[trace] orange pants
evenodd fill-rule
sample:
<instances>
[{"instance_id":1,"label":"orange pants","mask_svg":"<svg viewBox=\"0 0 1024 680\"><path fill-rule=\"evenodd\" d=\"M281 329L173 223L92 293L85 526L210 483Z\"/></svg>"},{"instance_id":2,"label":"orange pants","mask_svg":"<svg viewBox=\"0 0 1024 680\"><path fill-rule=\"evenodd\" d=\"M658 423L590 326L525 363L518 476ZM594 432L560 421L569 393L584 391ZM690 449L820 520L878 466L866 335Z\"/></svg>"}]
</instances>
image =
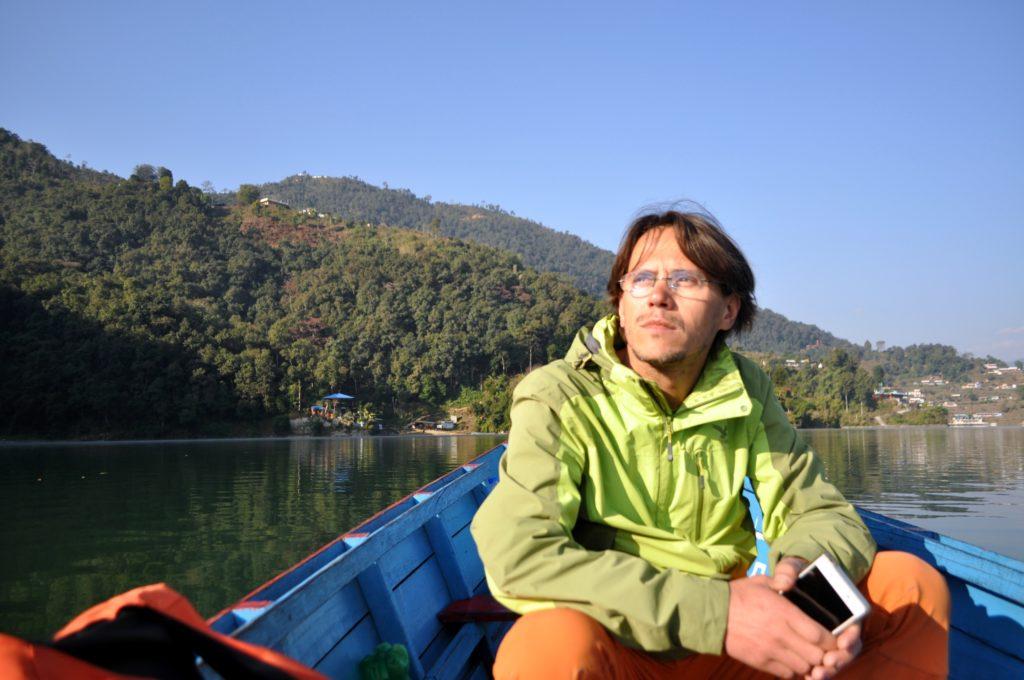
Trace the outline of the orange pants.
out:
<instances>
[{"instance_id":1,"label":"orange pants","mask_svg":"<svg viewBox=\"0 0 1024 680\"><path fill-rule=\"evenodd\" d=\"M948 673L949 592L944 579L935 569L913 555L900 552L880 552L859 588L872 604L872 609L862 628L863 649L857 659L840 673L839 678L883 678L890 680L945 677ZM526 614L515 623L500 646L494 669L496 679L569 678L762 678L770 677L729 657L699 654L675 661L660 661L642 651L629 648L619 642L599 623L583 613L567 608L558 608Z\"/></svg>"}]
</instances>

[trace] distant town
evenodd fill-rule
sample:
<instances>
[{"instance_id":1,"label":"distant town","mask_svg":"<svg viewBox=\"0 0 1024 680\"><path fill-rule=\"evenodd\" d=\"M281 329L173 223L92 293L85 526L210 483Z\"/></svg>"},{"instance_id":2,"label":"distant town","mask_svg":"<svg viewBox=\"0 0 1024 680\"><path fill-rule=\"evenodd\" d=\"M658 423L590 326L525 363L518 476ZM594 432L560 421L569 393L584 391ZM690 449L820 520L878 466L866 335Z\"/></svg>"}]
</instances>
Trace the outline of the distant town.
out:
<instances>
[{"instance_id":1,"label":"distant town","mask_svg":"<svg viewBox=\"0 0 1024 680\"><path fill-rule=\"evenodd\" d=\"M906 415L918 411L940 407L948 413L947 425L968 427L1024 424L1024 373L1020 366L984 363L981 369L965 381L951 381L940 375L932 375L915 379L905 379L879 383L873 390L873 396L879 410L874 417L877 424L886 424L886 414ZM825 367L824 363L807 358L797 359L785 359L783 365L792 372L812 368L820 370Z\"/></svg>"}]
</instances>

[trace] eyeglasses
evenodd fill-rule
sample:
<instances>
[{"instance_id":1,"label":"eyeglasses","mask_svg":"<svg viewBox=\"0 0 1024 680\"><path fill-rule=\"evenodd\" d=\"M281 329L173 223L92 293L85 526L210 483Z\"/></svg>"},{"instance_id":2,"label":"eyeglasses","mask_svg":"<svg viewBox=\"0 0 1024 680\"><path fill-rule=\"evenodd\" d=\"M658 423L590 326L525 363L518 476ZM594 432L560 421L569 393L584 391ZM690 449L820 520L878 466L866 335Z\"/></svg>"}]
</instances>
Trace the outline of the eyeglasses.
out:
<instances>
[{"instance_id":1,"label":"eyeglasses","mask_svg":"<svg viewBox=\"0 0 1024 680\"><path fill-rule=\"evenodd\" d=\"M644 298L651 294L658 280L665 280L670 291L675 295L681 295L687 293L695 293L703 290L706 286L714 281L705 277L694 271L685 269L671 271L667 276L658 277L655 272L647 270L636 271L628 274L619 280L620 287L634 298Z\"/></svg>"}]
</instances>

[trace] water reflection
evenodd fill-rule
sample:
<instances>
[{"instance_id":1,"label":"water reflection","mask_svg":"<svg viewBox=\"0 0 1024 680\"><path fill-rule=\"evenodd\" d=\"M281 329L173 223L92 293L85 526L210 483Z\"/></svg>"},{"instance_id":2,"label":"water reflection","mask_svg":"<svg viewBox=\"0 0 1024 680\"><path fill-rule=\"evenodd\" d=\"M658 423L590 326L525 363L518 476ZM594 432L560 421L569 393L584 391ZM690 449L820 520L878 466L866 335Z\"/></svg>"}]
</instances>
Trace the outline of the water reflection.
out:
<instances>
[{"instance_id":1,"label":"water reflection","mask_svg":"<svg viewBox=\"0 0 1024 680\"><path fill-rule=\"evenodd\" d=\"M204 615L213 613L373 513L500 442L500 437L404 437L168 442L0 447L0 622L0 630L41 639L90 604L138 585L164 581L189 596ZM853 502L1024 560L1024 428L807 430L803 433L823 458L830 477Z\"/></svg>"},{"instance_id":2,"label":"water reflection","mask_svg":"<svg viewBox=\"0 0 1024 680\"><path fill-rule=\"evenodd\" d=\"M824 460L829 477L854 503L965 540L1019 559L1024 559L1024 428L964 429L939 427L933 428L875 429L806 431L802 433Z\"/></svg>"},{"instance_id":3,"label":"water reflection","mask_svg":"<svg viewBox=\"0 0 1024 680\"><path fill-rule=\"evenodd\" d=\"M0 449L0 567L0 630L31 637L45 637L76 613L98 601L138 585L163 581L189 596L203 614L211 614L385 506L501 442L501 437L417 437L164 442L126 445L6 446Z\"/></svg>"}]
</instances>

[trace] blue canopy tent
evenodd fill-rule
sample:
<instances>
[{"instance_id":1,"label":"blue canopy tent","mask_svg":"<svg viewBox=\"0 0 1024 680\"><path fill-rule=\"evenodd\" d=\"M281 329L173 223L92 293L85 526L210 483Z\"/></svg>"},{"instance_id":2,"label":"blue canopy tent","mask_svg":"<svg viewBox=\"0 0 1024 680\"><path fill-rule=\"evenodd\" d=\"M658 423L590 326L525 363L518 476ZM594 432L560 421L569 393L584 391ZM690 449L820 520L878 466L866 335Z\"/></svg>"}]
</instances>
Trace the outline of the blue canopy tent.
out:
<instances>
[{"instance_id":1,"label":"blue canopy tent","mask_svg":"<svg viewBox=\"0 0 1024 680\"><path fill-rule=\"evenodd\" d=\"M326 406L323 412L330 420L334 418L338 412L339 403L343 400L351 400L356 398L353 396L338 392L323 396L320 401Z\"/></svg>"}]
</instances>

